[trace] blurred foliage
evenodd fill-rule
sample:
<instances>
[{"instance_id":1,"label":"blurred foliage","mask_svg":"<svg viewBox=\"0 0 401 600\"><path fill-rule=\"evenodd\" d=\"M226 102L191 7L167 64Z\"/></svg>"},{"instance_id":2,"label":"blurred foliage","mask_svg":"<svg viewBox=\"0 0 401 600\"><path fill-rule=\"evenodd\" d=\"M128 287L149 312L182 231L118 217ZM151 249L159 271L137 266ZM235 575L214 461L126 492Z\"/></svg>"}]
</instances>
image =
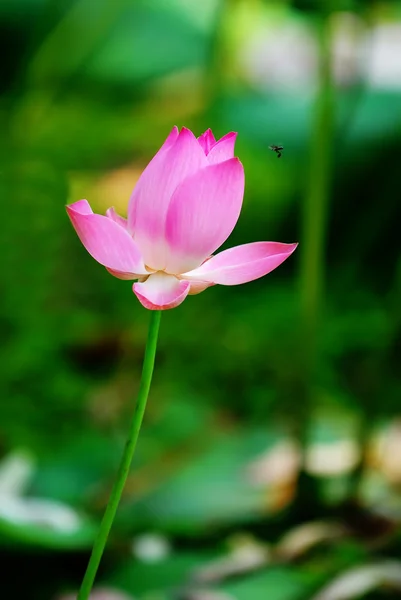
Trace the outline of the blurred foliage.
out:
<instances>
[{"instance_id":1,"label":"blurred foliage","mask_svg":"<svg viewBox=\"0 0 401 600\"><path fill-rule=\"evenodd\" d=\"M385 0L320 2L241 0L4 0L0 1L0 44L3 70L0 85L0 192L4 207L1 234L0 320L2 337L0 352L0 539L3 574L0 589L8 598L50 600L78 586L118 462L139 381L148 317L131 292L130 283L112 278L85 253L65 216L64 205L85 196L100 213L113 204L123 214L136 179L173 124L190 126L198 134L210 126L219 138L231 129L239 132L237 154L244 163L247 181L243 213L228 245L263 239L300 242L299 252L267 278L237 288L213 287L163 315L156 374L135 460L100 576L102 582L144 600L276 600L398 597L400 538L401 433L400 418L401 263L399 254L401 121L400 55L401 2ZM324 19L333 30L334 116L327 228L322 229L324 262L315 370L305 375L305 358L310 340L301 320L300 287L312 284L299 276L305 234L300 225L305 202L318 88L318 32ZM274 142L285 146L280 161L267 147Z\"/></svg>"}]
</instances>

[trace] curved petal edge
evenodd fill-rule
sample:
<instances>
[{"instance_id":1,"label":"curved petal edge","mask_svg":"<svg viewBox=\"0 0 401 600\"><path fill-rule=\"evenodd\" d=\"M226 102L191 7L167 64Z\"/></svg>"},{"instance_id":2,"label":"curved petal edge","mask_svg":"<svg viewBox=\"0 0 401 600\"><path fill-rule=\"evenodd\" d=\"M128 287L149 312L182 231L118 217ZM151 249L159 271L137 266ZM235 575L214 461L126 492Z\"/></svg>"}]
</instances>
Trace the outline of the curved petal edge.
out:
<instances>
[{"instance_id":1,"label":"curved petal edge","mask_svg":"<svg viewBox=\"0 0 401 600\"><path fill-rule=\"evenodd\" d=\"M237 136L237 132L230 132L224 136L213 145L210 150L207 156L209 164L214 164L228 160L231 158L234 158L235 144Z\"/></svg>"},{"instance_id":2,"label":"curved petal edge","mask_svg":"<svg viewBox=\"0 0 401 600\"><path fill-rule=\"evenodd\" d=\"M165 310L174 308L184 301L190 290L191 285L189 281L177 279L175 276L160 272L148 276L145 282L138 282L133 284L133 290L138 299L145 308L152 310Z\"/></svg>"},{"instance_id":3,"label":"curved petal edge","mask_svg":"<svg viewBox=\"0 0 401 600\"><path fill-rule=\"evenodd\" d=\"M87 200L81 200L66 207L67 213L76 232L82 243L91 256L98 262L110 270L127 274L148 275L140 252L134 241L126 230L111 218L93 213Z\"/></svg>"},{"instance_id":4,"label":"curved petal edge","mask_svg":"<svg viewBox=\"0 0 401 600\"><path fill-rule=\"evenodd\" d=\"M106 216L114 221L125 229L127 229L127 221L128 220L123 217L122 217L115 211L114 207L112 207L106 210Z\"/></svg>"},{"instance_id":5,"label":"curved petal edge","mask_svg":"<svg viewBox=\"0 0 401 600\"><path fill-rule=\"evenodd\" d=\"M207 155L212 147L216 142L216 140L211 129L209 128L202 134L197 138L200 145L205 153L205 155Z\"/></svg>"},{"instance_id":6,"label":"curved petal edge","mask_svg":"<svg viewBox=\"0 0 401 600\"><path fill-rule=\"evenodd\" d=\"M146 264L155 270L165 270L165 227L168 208L172 197L177 187L187 178L208 165L206 155L192 132L186 128L182 128L179 134L172 132L160 151L155 156L142 173L132 193L128 209L128 227L135 241L140 248Z\"/></svg>"},{"instance_id":7,"label":"curved petal edge","mask_svg":"<svg viewBox=\"0 0 401 600\"><path fill-rule=\"evenodd\" d=\"M182 274L182 277L191 281L202 281L225 285L239 285L257 279L266 275L276 268L290 256L295 250L298 244L288 244L276 242L257 242L246 244L228 249L212 257L199 267L188 272Z\"/></svg>"},{"instance_id":8,"label":"curved petal edge","mask_svg":"<svg viewBox=\"0 0 401 600\"><path fill-rule=\"evenodd\" d=\"M173 273L181 273L186 272L200 264L218 248L223 244L233 230L240 214L244 191L244 172L242 164L236 157L220 163L209 165L185 180L182 184L178 186L171 200L167 215L165 235L168 249L166 265L166 271Z\"/></svg>"}]
</instances>

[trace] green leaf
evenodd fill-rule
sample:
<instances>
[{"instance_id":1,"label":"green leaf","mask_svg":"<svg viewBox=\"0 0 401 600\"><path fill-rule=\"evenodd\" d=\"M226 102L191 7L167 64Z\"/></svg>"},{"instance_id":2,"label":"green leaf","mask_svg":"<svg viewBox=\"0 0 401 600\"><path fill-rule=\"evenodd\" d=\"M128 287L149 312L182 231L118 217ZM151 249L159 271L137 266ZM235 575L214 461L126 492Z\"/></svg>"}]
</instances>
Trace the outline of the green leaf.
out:
<instances>
[{"instance_id":1,"label":"green leaf","mask_svg":"<svg viewBox=\"0 0 401 600\"><path fill-rule=\"evenodd\" d=\"M0 544L5 545L13 545L30 546L62 550L73 549L88 549L92 546L97 530L97 524L88 517L77 513L65 505L55 504L45 500L35 499L35 505L31 504L33 499L25 498L7 500L7 517L4 516L4 507L0 508L2 514L0 518ZM63 512L63 523L61 518Z\"/></svg>"},{"instance_id":2,"label":"green leaf","mask_svg":"<svg viewBox=\"0 0 401 600\"><path fill-rule=\"evenodd\" d=\"M308 588L305 583L303 577L294 569L278 567L274 567L264 572L256 574L240 580L231 582L222 586L222 590L232 595L235 600L297 600L305 597Z\"/></svg>"},{"instance_id":3,"label":"green leaf","mask_svg":"<svg viewBox=\"0 0 401 600\"><path fill-rule=\"evenodd\" d=\"M136 526L158 528L164 530L184 532L200 529L211 526L234 524L237 520L246 521L252 520L269 509L265 486L252 483L247 472L249 463L273 446L281 437L277 433L259 430L236 432L230 435L220 435L203 454L191 459L179 470L155 491L146 495L129 506L125 506L120 513L120 521L131 527Z\"/></svg>"},{"instance_id":4,"label":"green leaf","mask_svg":"<svg viewBox=\"0 0 401 600\"><path fill-rule=\"evenodd\" d=\"M193 570L198 566L212 557L211 553L197 552L187 552L185 553L176 553L158 562L149 563L131 559L127 561L114 571L111 577L107 579L107 582L135 595L136 596L145 597L153 592L167 592L184 585Z\"/></svg>"}]
</instances>

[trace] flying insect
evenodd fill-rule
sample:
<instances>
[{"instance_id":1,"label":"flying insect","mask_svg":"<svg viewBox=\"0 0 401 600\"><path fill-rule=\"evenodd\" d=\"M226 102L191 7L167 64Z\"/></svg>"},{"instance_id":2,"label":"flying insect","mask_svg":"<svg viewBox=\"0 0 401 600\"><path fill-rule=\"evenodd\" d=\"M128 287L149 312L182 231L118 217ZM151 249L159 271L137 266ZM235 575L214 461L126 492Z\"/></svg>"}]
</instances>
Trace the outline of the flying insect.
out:
<instances>
[{"instance_id":1,"label":"flying insect","mask_svg":"<svg viewBox=\"0 0 401 600\"><path fill-rule=\"evenodd\" d=\"M269 148L271 150L277 154L277 158L280 158L282 154L283 148L283 146L281 145L270 145Z\"/></svg>"}]
</instances>

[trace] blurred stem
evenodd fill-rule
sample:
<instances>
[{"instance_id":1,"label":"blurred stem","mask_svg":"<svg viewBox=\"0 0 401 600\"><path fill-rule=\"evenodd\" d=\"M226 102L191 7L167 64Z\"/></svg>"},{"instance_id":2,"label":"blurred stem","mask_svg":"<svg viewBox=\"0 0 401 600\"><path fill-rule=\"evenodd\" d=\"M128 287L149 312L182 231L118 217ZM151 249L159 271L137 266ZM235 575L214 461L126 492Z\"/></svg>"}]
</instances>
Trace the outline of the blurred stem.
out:
<instances>
[{"instance_id":1,"label":"blurred stem","mask_svg":"<svg viewBox=\"0 0 401 600\"><path fill-rule=\"evenodd\" d=\"M305 445L316 374L319 345L319 329L322 306L325 271L325 253L326 225L329 203L332 172L332 153L334 122L332 67L332 58L331 54L332 42L329 2L325 2L324 12L320 16L318 25L319 47L319 72L317 96L313 113L314 117L312 129L309 171L305 201L303 205L301 240L300 291L302 333L301 337L302 357L302 392L303 400L300 407L298 429L301 441Z\"/></svg>"},{"instance_id":2,"label":"blurred stem","mask_svg":"<svg viewBox=\"0 0 401 600\"><path fill-rule=\"evenodd\" d=\"M207 56L204 81L205 89L205 102L208 109L213 106L216 100L219 96L223 81L226 76L227 56L227 40L226 21L228 17L228 11L232 6L232 0L220 0L217 7Z\"/></svg>"},{"instance_id":3,"label":"blurred stem","mask_svg":"<svg viewBox=\"0 0 401 600\"><path fill-rule=\"evenodd\" d=\"M318 347L318 336L323 294L325 253L326 225L328 211L332 170L332 148L334 123L331 48L332 44L330 14L328 10L319 22L319 86L314 113L315 118L313 125L309 171L309 176L305 201L303 207L301 240L300 291L303 332L302 338L304 357L305 377L309 388L315 372Z\"/></svg>"},{"instance_id":4,"label":"blurred stem","mask_svg":"<svg viewBox=\"0 0 401 600\"><path fill-rule=\"evenodd\" d=\"M48 82L50 77L60 70L66 75L73 75L87 61L94 49L107 35L111 28L118 20L126 9L132 6L132 0L115 0L111 2L93 2L93 0L74 0L70 5L60 20L50 32L30 61L27 72L28 82L36 86ZM68 55L68 62L66 59L65 54ZM64 52L67 47L69 52ZM84 31L84 35L79 34Z\"/></svg>"},{"instance_id":5,"label":"blurred stem","mask_svg":"<svg viewBox=\"0 0 401 600\"><path fill-rule=\"evenodd\" d=\"M158 335L161 316L161 311L151 311L151 316L140 384L137 401L128 437L119 468L116 480L113 486L108 504L102 520L98 534L94 544L88 565L76 600L88 600L108 537L123 491L129 472L144 414L151 383L155 359Z\"/></svg>"}]
</instances>

